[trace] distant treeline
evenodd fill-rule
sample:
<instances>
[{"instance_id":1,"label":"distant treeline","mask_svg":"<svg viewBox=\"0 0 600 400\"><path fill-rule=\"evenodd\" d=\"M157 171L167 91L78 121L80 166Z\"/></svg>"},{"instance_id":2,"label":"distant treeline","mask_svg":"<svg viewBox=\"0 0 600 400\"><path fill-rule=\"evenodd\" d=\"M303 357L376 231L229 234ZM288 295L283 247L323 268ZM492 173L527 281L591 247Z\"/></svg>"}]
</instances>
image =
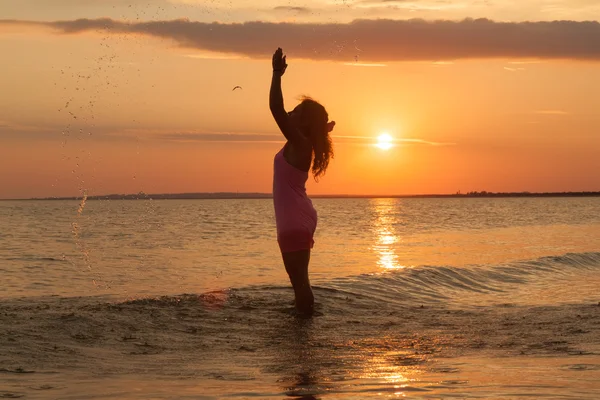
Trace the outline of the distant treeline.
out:
<instances>
[{"instance_id":1,"label":"distant treeline","mask_svg":"<svg viewBox=\"0 0 600 400\"><path fill-rule=\"evenodd\" d=\"M568 192L500 192L475 191L466 193L444 194L401 195L312 195L311 198L482 198L505 197L589 197L600 196L600 191ZM207 193L152 194L146 194L142 192L135 194L116 194L93 196L88 196L86 200L157 200L170 199L174 200L191 199L268 199L272 198L272 194L268 193L237 193L229 192ZM83 197L80 196L76 197L51 197L27 199L30 200L79 200Z\"/></svg>"},{"instance_id":2,"label":"distant treeline","mask_svg":"<svg viewBox=\"0 0 600 400\"><path fill-rule=\"evenodd\" d=\"M442 195L420 195L408 196L411 197L447 197L451 198L472 197L587 197L600 196L600 191L569 192L500 192L475 191L471 192Z\"/></svg>"}]
</instances>

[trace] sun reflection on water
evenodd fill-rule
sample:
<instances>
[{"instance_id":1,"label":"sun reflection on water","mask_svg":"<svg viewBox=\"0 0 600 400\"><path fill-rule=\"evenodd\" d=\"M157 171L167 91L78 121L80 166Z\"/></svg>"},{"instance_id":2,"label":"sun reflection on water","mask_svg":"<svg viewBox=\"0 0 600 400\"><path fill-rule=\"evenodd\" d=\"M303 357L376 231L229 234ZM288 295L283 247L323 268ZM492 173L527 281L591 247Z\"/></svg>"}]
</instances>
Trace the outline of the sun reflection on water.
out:
<instances>
[{"instance_id":1,"label":"sun reflection on water","mask_svg":"<svg viewBox=\"0 0 600 400\"><path fill-rule=\"evenodd\" d=\"M400 269L405 267L399 264L399 258L395 250L395 245L401 240L397 234L395 229L395 225L398 221L395 210L396 206L396 199L371 199L371 205L375 215L375 220L373 224L373 230L376 236L375 244L371 247L378 256L377 264L384 269Z\"/></svg>"},{"instance_id":2,"label":"sun reflection on water","mask_svg":"<svg viewBox=\"0 0 600 400\"><path fill-rule=\"evenodd\" d=\"M368 382L375 387L382 390L381 394L387 393L392 394L397 398L406 396L406 392L414 389L414 385L418 383L423 373L422 363L425 361L404 351L387 351L383 349L389 345L385 339L379 339L380 351L375 355L369 358L361 373L357 378L361 381Z\"/></svg>"}]
</instances>

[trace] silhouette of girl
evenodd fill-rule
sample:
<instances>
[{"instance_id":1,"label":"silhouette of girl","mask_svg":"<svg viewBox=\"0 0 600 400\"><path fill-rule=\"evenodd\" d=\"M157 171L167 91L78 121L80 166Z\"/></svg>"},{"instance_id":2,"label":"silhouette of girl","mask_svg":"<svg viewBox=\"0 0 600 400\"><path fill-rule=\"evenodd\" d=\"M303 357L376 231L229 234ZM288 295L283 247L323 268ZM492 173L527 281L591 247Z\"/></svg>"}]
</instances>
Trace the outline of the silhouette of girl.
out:
<instances>
[{"instance_id":1,"label":"silhouette of girl","mask_svg":"<svg viewBox=\"0 0 600 400\"><path fill-rule=\"evenodd\" d=\"M287 141L281 150L275 155L274 162L273 194L277 231L277 237L284 264L294 290L296 309L303 314L312 314L314 306L314 298L309 279L308 270L311 250L314 244L313 236L317 225L317 213L306 192L305 184L311 169L315 180L324 174L333 155L332 142L329 134L335 126L335 121L328 122L328 114L323 106L309 97L304 97L301 102L289 113L285 111L281 86L281 79L287 67L286 59L281 48L277 48L272 60L273 71L269 101L271 113Z\"/></svg>"}]
</instances>

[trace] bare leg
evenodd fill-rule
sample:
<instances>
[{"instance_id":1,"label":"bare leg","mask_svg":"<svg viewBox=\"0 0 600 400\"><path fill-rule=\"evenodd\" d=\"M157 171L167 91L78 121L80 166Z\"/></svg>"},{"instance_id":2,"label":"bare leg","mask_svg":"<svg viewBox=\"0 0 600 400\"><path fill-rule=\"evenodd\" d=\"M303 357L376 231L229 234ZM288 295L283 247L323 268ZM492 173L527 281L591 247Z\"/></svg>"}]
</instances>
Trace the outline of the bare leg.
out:
<instances>
[{"instance_id":1,"label":"bare leg","mask_svg":"<svg viewBox=\"0 0 600 400\"><path fill-rule=\"evenodd\" d=\"M314 296L310 284L308 273L308 267L310 259L310 250L302 250L294 252L284 253L282 255L286 271L287 272L293 287L295 294L296 307L298 311L304 314L312 314L314 307Z\"/></svg>"}]
</instances>

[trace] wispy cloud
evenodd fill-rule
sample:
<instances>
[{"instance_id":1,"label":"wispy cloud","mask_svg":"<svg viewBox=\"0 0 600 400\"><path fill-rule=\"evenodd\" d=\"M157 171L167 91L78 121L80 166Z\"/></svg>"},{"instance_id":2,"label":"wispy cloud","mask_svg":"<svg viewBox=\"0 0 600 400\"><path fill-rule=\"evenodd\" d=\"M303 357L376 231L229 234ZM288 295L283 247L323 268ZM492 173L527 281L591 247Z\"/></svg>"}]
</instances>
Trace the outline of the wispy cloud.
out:
<instances>
[{"instance_id":1,"label":"wispy cloud","mask_svg":"<svg viewBox=\"0 0 600 400\"><path fill-rule=\"evenodd\" d=\"M180 130L141 128L115 128L102 127L97 128L93 138L99 139L116 140L132 140L178 142L227 142L250 143L278 143L286 140L281 133L259 132L231 131Z\"/></svg>"},{"instance_id":2,"label":"wispy cloud","mask_svg":"<svg viewBox=\"0 0 600 400\"><path fill-rule=\"evenodd\" d=\"M28 140L51 139L72 140L86 138L85 140L118 142L145 141L172 142L195 142L260 143L279 143L285 141L284 135L277 133L266 133L226 131L175 130L101 126L83 130L76 127L66 130L64 126L40 125L32 126L0 121L0 134L7 138Z\"/></svg>"},{"instance_id":3,"label":"wispy cloud","mask_svg":"<svg viewBox=\"0 0 600 400\"><path fill-rule=\"evenodd\" d=\"M31 132L35 132L41 128L38 126L25 124L3 120L0 120L0 133L9 132L24 133Z\"/></svg>"},{"instance_id":4,"label":"wispy cloud","mask_svg":"<svg viewBox=\"0 0 600 400\"><path fill-rule=\"evenodd\" d=\"M435 146L451 146L456 145L456 143L450 142L437 142L414 138L392 138L391 143L399 144L403 143L408 144L419 144ZM344 141L366 143L373 143L377 141L377 138L369 136L356 136L336 135L332 135L333 140L341 139Z\"/></svg>"},{"instance_id":5,"label":"wispy cloud","mask_svg":"<svg viewBox=\"0 0 600 400\"><path fill-rule=\"evenodd\" d=\"M362 67L386 67L386 64L378 63L360 63L356 62L354 63L350 62L346 62L342 64L347 66Z\"/></svg>"},{"instance_id":6,"label":"wispy cloud","mask_svg":"<svg viewBox=\"0 0 600 400\"><path fill-rule=\"evenodd\" d=\"M306 7L290 6L278 6L273 8L274 11L281 12L293 13L302 14L309 14L311 11L311 9Z\"/></svg>"},{"instance_id":7,"label":"wispy cloud","mask_svg":"<svg viewBox=\"0 0 600 400\"><path fill-rule=\"evenodd\" d=\"M545 62L541 60L518 60L516 61L511 61L507 63L515 65L530 64L537 64Z\"/></svg>"},{"instance_id":8,"label":"wispy cloud","mask_svg":"<svg viewBox=\"0 0 600 400\"><path fill-rule=\"evenodd\" d=\"M80 19L71 21L37 22L0 20L0 25L45 26L64 34L76 34L101 30L104 32L142 34L173 40L184 48L239 55L256 58L269 58L274 48L285 42L285 50L291 57L309 59L348 62L357 56L357 43L360 47L360 60L369 63L401 61L421 61L450 60L476 58L552 59L572 59L600 61L600 23L596 21L583 22L573 21L531 22L496 22L486 19L468 19L460 21L392 20L358 20L345 24L280 23L252 22L231 24L195 22L187 20L175 20L129 23L108 19Z\"/></svg>"},{"instance_id":9,"label":"wispy cloud","mask_svg":"<svg viewBox=\"0 0 600 400\"><path fill-rule=\"evenodd\" d=\"M431 1L423 0L359 0L354 3L353 6L358 9L365 8L375 8L398 9L421 10L438 10L458 8L464 8L465 4L458 1L430 0Z\"/></svg>"},{"instance_id":10,"label":"wispy cloud","mask_svg":"<svg viewBox=\"0 0 600 400\"><path fill-rule=\"evenodd\" d=\"M441 66L454 65L454 62L450 61L436 61L432 63L437 66Z\"/></svg>"},{"instance_id":11,"label":"wispy cloud","mask_svg":"<svg viewBox=\"0 0 600 400\"><path fill-rule=\"evenodd\" d=\"M522 67L515 68L511 67L504 67L504 70L506 70L510 72L514 72L523 71L526 69Z\"/></svg>"},{"instance_id":12,"label":"wispy cloud","mask_svg":"<svg viewBox=\"0 0 600 400\"><path fill-rule=\"evenodd\" d=\"M0 133L5 138L24 140L62 140L66 141L83 139L102 142L137 142L192 143L271 144L280 144L285 142L285 138L279 131L267 132L225 131L179 130L103 126L90 129L82 130L75 128L66 130L61 126L45 126L41 125L33 126L19 124L0 120ZM335 144L372 145L377 142L377 138L372 136L347 135L341 134L332 134L332 138ZM416 138L405 138L399 137L392 139L391 144L399 145L452 146L457 144L452 142L439 142Z\"/></svg>"},{"instance_id":13,"label":"wispy cloud","mask_svg":"<svg viewBox=\"0 0 600 400\"><path fill-rule=\"evenodd\" d=\"M187 54L182 55L187 58L200 59L232 59L249 58L247 57L243 57L236 55L223 53L205 52L201 52L203 53Z\"/></svg>"},{"instance_id":14,"label":"wispy cloud","mask_svg":"<svg viewBox=\"0 0 600 400\"><path fill-rule=\"evenodd\" d=\"M277 143L285 141L284 137L280 134L242 133L218 132L171 132L169 133L162 133L152 136L153 138L161 140L180 142L196 142L200 141L205 142L228 142L251 143Z\"/></svg>"},{"instance_id":15,"label":"wispy cloud","mask_svg":"<svg viewBox=\"0 0 600 400\"><path fill-rule=\"evenodd\" d=\"M568 115L571 113L561 110L538 110L534 112L535 114L548 115Z\"/></svg>"},{"instance_id":16,"label":"wispy cloud","mask_svg":"<svg viewBox=\"0 0 600 400\"><path fill-rule=\"evenodd\" d=\"M227 132L205 132L189 131L183 132L161 131L139 130L129 130L118 133L121 136L126 135L134 137L139 137L152 140L160 140L178 142L226 142L249 143L283 143L285 139L282 134L278 133ZM335 135L332 136L333 141L339 143L347 143L370 144L374 143L377 139L371 136ZM456 143L442 142L437 142L414 138L394 138L391 143L400 144L411 144L437 146L447 146L456 145Z\"/></svg>"},{"instance_id":17,"label":"wispy cloud","mask_svg":"<svg viewBox=\"0 0 600 400\"><path fill-rule=\"evenodd\" d=\"M355 4L387 4L394 3L392 4L399 3L405 3L410 1L408 0L359 0L354 3Z\"/></svg>"}]
</instances>

